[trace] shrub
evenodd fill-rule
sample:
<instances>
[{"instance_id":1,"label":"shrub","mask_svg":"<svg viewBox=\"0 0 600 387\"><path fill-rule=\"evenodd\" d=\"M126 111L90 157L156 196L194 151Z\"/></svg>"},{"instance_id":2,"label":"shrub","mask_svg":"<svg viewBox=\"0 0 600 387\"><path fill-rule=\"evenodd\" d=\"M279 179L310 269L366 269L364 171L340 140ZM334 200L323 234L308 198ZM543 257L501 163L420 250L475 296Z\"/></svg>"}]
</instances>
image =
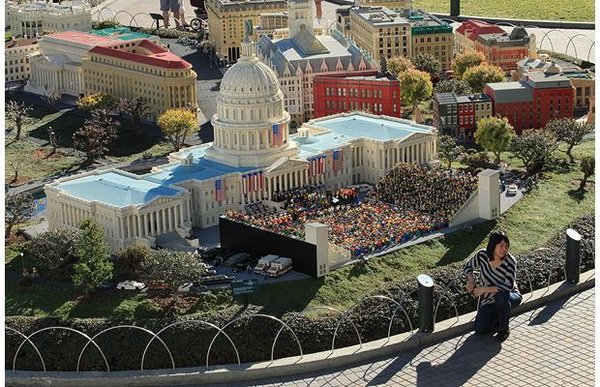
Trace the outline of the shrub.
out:
<instances>
[{"instance_id":1,"label":"shrub","mask_svg":"<svg viewBox=\"0 0 600 387\"><path fill-rule=\"evenodd\" d=\"M27 254L31 256L36 267L42 277L53 279L69 280L73 272L73 266L77 261L77 257L75 249L78 234L75 230L61 229L57 229L48 231L33 238L26 248Z\"/></svg>"},{"instance_id":2,"label":"shrub","mask_svg":"<svg viewBox=\"0 0 600 387\"><path fill-rule=\"evenodd\" d=\"M468 153L464 154L461 162L467 166L472 169L486 168L490 165L490 160L489 156L487 152L478 152L470 154Z\"/></svg>"},{"instance_id":3,"label":"shrub","mask_svg":"<svg viewBox=\"0 0 600 387\"><path fill-rule=\"evenodd\" d=\"M127 280L131 279L138 280L140 273L140 265L144 258L150 253L150 249L143 245L133 245L121 250L117 253L117 258L114 263L114 268L117 278Z\"/></svg>"}]
</instances>

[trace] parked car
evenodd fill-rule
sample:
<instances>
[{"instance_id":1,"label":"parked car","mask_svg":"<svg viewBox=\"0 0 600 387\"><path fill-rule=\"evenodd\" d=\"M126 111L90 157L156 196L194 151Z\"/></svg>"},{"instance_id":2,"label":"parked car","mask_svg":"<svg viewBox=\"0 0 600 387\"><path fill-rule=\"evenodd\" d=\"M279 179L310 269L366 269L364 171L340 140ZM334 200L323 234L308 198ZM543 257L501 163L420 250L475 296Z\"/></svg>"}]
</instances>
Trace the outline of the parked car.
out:
<instances>
[{"instance_id":1,"label":"parked car","mask_svg":"<svg viewBox=\"0 0 600 387\"><path fill-rule=\"evenodd\" d=\"M198 283L201 285L208 285L219 284L228 283L232 281L232 280L236 278L234 276L220 275L213 275L215 276L205 277L199 280Z\"/></svg>"},{"instance_id":2,"label":"parked car","mask_svg":"<svg viewBox=\"0 0 600 387\"><path fill-rule=\"evenodd\" d=\"M515 184L510 184L507 188L506 195L509 196L513 196L517 194L518 190L518 186Z\"/></svg>"},{"instance_id":3,"label":"parked car","mask_svg":"<svg viewBox=\"0 0 600 387\"><path fill-rule=\"evenodd\" d=\"M169 286L167 284L163 283L154 283L149 286L150 291L151 290L168 290L169 288Z\"/></svg>"},{"instance_id":4,"label":"parked car","mask_svg":"<svg viewBox=\"0 0 600 387\"><path fill-rule=\"evenodd\" d=\"M140 290L144 288L145 284L143 283L131 280L126 280L128 281L123 281L118 283L116 287L119 290Z\"/></svg>"},{"instance_id":5,"label":"parked car","mask_svg":"<svg viewBox=\"0 0 600 387\"><path fill-rule=\"evenodd\" d=\"M235 272L241 272L246 270L249 265L252 269L258 263L259 259L251 256L247 259L239 262L234 265L233 264L232 271Z\"/></svg>"}]
</instances>

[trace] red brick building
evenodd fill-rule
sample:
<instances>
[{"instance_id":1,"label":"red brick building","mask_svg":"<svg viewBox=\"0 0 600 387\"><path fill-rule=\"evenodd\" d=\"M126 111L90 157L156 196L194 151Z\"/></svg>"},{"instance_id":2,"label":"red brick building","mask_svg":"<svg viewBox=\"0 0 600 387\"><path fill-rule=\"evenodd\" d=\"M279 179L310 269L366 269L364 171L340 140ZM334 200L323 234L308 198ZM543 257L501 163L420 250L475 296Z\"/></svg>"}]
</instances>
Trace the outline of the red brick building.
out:
<instances>
[{"instance_id":1,"label":"red brick building","mask_svg":"<svg viewBox=\"0 0 600 387\"><path fill-rule=\"evenodd\" d=\"M493 111L496 116L507 117L517 134L521 134L524 129L544 127L549 120L556 118L573 117L573 100L575 96L575 89L568 77L555 73L552 69L548 71L525 74L519 82L509 82L491 83L486 85L484 91L493 101Z\"/></svg>"},{"instance_id":2,"label":"red brick building","mask_svg":"<svg viewBox=\"0 0 600 387\"><path fill-rule=\"evenodd\" d=\"M458 120L458 127L459 133L468 131L474 129L476 123L475 120L475 103L466 95L462 96L457 96Z\"/></svg>"},{"instance_id":3,"label":"red brick building","mask_svg":"<svg viewBox=\"0 0 600 387\"><path fill-rule=\"evenodd\" d=\"M388 72L381 74L377 69L350 73L344 72L321 74L314 74L314 100L315 118L356 110L364 111L374 114L401 117L401 101L399 81Z\"/></svg>"},{"instance_id":4,"label":"red brick building","mask_svg":"<svg viewBox=\"0 0 600 387\"><path fill-rule=\"evenodd\" d=\"M454 42L456 54L470 53L475 52L475 41L480 34L503 34L505 31L500 27L483 21L475 20L465 20L455 31L455 38Z\"/></svg>"},{"instance_id":5,"label":"red brick building","mask_svg":"<svg viewBox=\"0 0 600 387\"><path fill-rule=\"evenodd\" d=\"M535 35L529 35L523 27L514 27L510 34L505 33L499 34L482 34L477 37L475 41L475 51L480 52L485 56L486 62L502 68L506 72L517 69L517 62L528 57L537 58L537 52L535 42Z\"/></svg>"}]
</instances>

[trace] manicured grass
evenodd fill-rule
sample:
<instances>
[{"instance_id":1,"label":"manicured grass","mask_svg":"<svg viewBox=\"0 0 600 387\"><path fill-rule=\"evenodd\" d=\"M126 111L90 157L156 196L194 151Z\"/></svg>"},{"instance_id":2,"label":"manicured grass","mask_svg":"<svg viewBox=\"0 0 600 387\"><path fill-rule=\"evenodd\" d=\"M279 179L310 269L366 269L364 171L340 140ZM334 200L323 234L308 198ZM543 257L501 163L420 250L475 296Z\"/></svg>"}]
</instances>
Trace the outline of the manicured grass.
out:
<instances>
[{"instance_id":1,"label":"manicured grass","mask_svg":"<svg viewBox=\"0 0 600 387\"><path fill-rule=\"evenodd\" d=\"M383 293L393 284L405 279L409 279L432 268L464 260L486 244L489 232L496 227L508 231L511 241L511 251L519 256L544 244L562 228L576 219L594 210L594 177L590 178L591 183L582 197L573 194L582 175L577 165L567 170L547 172L535 188L497 220L475 226L471 232L461 231L381 257L372 259L366 269L353 266L340 269L320 279L313 279L261 286L256 294L250 296L251 307L266 313L280 314L293 310L301 310L308 306L324 305L344 309L359 301L364 296ZM41 316L52 315L66 317L108 317L121 318L162 317L167 313L161 310L155 300L140 294L112 291L102 292L87 299L77 298L76 294L39 286L23 291L16 288L15 282L7 281L6 292L6 315L32 314ZM232 300L227 291L205 295L195 304L182 313L206 317L233 313L241 308L239 303ZM589 141L575 148L574 153L576 158L594 154L594 141ZM505 155L501 158L509 163L510 168L522 167L520 162ZM18 254L17 250L9 250L11 258ZM17 266L17 260L12 259L13 266Z\"/></svg>"},{"instance_id":2,"label":"manicured grass","mask_svg":"<svg viewBox=\"0 0 600 387\"><path fill-rule=\"evenodd\" d=\"M575 3L561 0L530 0L492 1L470 0L461 0L461 15L468 15L523 19L546 20L587 21L594 21L594 16L595 8L593 0L580 0ZM436 12L448 14L450 9L450 0L415 0L412 7L432 12Z\"/></svg>"}]
</instances>

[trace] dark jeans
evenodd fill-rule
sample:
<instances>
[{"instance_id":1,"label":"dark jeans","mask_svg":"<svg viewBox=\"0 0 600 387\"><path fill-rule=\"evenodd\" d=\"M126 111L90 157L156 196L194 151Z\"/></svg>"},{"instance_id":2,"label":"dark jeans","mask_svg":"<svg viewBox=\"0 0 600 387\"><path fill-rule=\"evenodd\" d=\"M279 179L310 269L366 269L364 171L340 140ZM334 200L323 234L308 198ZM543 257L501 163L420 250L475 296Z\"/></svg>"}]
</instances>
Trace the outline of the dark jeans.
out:
<instances>
[{"instance_id":1,"label":"dark jeans","mask_svg":"<svg viewBox=\"0 0 600 387\"><path fill-rule=\"evenodd\" d=\"M480 307L474 322L475 334L487 334L495 332L493 331L503 332L508 330L509 320L511 309L521 303L522 297L519 293L515 292L499 291L494 295L495 303L484 305Z\"/></svg>"}]
</instances>

